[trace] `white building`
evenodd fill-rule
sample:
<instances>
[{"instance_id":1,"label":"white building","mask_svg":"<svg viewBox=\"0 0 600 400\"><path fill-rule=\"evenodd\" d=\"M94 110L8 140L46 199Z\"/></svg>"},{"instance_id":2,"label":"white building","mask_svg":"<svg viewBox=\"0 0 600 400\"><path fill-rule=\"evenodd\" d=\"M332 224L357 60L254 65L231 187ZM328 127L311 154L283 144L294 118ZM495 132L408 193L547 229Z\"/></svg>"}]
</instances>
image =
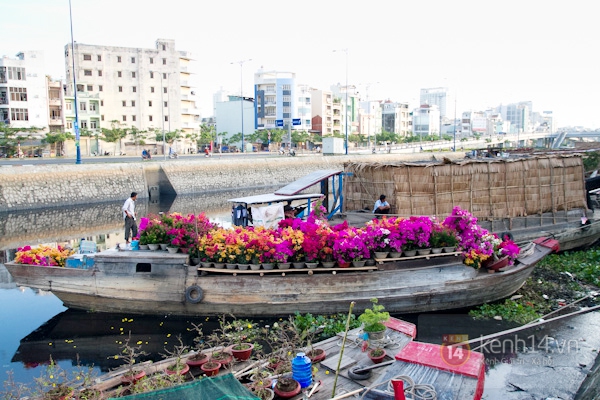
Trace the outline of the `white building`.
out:
<instances>
[{"instance_id":1,"label":"white building","mask_svg":"<svg viewBox=\"0 0 600 400\"><path fill-rule=\"evenodd\" d=\"M382 129L388 132L394 133L404 137L408 135L412 128L412 123L408 103L402 103L392 102L388 100L381 105L382 121Z\"/></svg>"},{"instance_id":2,"label":"white building","mask_svg":"<svg viewBox=\"0 0 600 400\"><path fill-rule=\"evenodd\" d=\"M343 135L347 134L350 135L358 133L358 120L359 98L356 92L356 87L352 85L345 86L338 84L330 87L334 100L334 134L338 133ZM337 109L339 109L339 120L336 118L338 115ZM348 126L346 130L346 122Z\"/></svg>"},{"instance_id":3,"label":"white building","mask_svg":"<svg viewBox=\"0 0 600 400\"><path fill-rule=\"evenodd\" d=\"M382 129L382 118L381 103L378 101L360 101L359 118L359 128L360 134L367 137L368 145L375 143L375 139L377 134L381 133Z\"/></svg>"},{"instance_id":4,"label":"white building","mask_svg":"<svg viewBox=\"0 0 600 400\"><path fill-rule=\"evenodd\" d=\"M438 107L434 105L432 106L425 104L414 110L412 119L413 135L421 137L431 135L439 135L440 129L440 113Z\"/></svg>"},{"instance_id":5,"label":"white building","mask_svg":"<svg viewBox=\"0 0 600 400\"><path fill-rule=\"evenodd\" d=\"M39 128L47 131L49 123L48 100L48 91L43 52L39 51L25 51L17 54L15 58L4 57L0 58L0 120L14 128Z\"/></svg>"},{"instance_id":6,"label":"white building","mask_svg":"<svg viewBox=\"0 0 600 400\"><path fill-rule=\"evenodd\" d=\"M86 125L91 129L110 128L112 121L118 121L122 127L134 127L140 130L182 130L184 134L199 130L199 111L196 106L194 92L190 83L190 65L192 61L190 54L184 51L176 51L174 40L158 39L153 49L133 48L82 44L78 43L74 45L77 92L77 99L86 105L79 105L78 110L84 111L79 119L81 128ZM65 46L66 87L67 95L73 98L73 63L70 44ZM85 111L90 111L90 103L97 100L100 114L88 115ZM68 115L66 123L68 129L72 129L74 115ZM99 126L92 128L95 117L99 117Z\"/></svg>"},{"instance_id":7,"label":"white building","mask_svg":"<svg viewBox=\"0 0 600 400\"><path fill-rule=\"evenodd\" d=\"M440 113L442 117L447 117L447 98L448 88L444 87L438 87L436 88L427 88L421 89L420 94L420 104L436 105L439 109Z\"/></svg>"},{"instance_id":8,"label":"white building","mask_svg":"<svg viewBox=\"0 0 600 400\"><path fill-rule=\"evenodd\" d=\"M245 151L252 151L252 144L248 142L247 136L255 132L254 107L254 103L245 97L242 103L239 96L231 96L231 101L220 102L216 103L216 120L217 146L227 143L241 150L242 146L241 140L234 142L230 140L232 136L242 132L242 113L244 123L243 128Z\"/></svg>"}]
</instances>

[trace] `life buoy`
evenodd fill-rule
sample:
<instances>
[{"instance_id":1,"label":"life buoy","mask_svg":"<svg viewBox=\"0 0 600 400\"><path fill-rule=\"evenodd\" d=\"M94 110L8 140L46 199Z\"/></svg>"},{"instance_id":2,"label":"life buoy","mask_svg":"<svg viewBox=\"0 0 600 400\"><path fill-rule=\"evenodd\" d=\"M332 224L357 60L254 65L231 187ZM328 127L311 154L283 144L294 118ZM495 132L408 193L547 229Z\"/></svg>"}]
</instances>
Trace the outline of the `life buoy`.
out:
<instances>
[{"instance_id":1,"label":"life buoy","mask_svg":"<svg viewBox=\"0 0 600 400\"><path fill-rule=\"evenodd\" d=\"M514 238L512 233L507 231L500 233L500 239L505 240L507 238L512 241L514 241Z\"/></svg>"},{"instance_id":2,"label":"life buoy","mask_svg":"<svg viewBox=\"0 0 600 400\"><path fill-rule=\"evenodd\" d=\"M196 285L192 285L186 289L185 294L186 301L192 303L192 304L199 303L203 298L203 291L200 286Z\"/></svg>"}]
</instances>

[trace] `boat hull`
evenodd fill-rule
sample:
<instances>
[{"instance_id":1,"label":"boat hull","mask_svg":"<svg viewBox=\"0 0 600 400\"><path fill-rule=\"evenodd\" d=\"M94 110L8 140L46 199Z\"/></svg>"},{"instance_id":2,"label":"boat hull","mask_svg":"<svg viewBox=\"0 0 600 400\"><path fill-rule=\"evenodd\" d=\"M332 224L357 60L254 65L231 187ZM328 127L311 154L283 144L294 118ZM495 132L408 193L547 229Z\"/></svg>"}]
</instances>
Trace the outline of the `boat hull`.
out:
<instances>
[{"instance_id":1,"label":"boat hull","mask_svg":"<svg viewBox=\"0 0 600 400\"><path fill-rule=\"evenodd\" d=\"M272 270L262 272L200 268L186 264L187 257L183 255L155 254L151 252L106 252L97 254L94 267L89 269L46 267L9 263L5 265L18 285L51 291L69 308L101 312L141 314L166 314L184 316L198 316L232 314L237 316L288 315L296 312L321 314L347 312L351 302L355 302L355 309L359 311L370 306L370 299L376 297L391 313L409 313L435 311L472 306L506 297L517 291L531 273L535 264L552 250L540 245L535 245L534 252L502 273L491 274L464 265L457 254L435 257L425 257L402 261L381 263L374 267L335 269ZM190 301L186 296L186 289L196 285L201 291L199 300Z\"/></svg>"}]
</instances>

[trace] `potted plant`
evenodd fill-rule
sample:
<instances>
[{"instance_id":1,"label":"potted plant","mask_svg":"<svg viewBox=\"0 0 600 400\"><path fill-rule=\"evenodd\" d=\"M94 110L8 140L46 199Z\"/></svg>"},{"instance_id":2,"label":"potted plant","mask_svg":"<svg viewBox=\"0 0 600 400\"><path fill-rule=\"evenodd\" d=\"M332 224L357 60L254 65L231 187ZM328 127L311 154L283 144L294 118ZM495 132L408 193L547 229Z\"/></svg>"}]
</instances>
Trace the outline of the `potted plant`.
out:
<instances>
[{"instance_id":1,"label":"potted plant","mask_svg":"<svg viewBox=\"0 0 600 400\"><path fill-rule=\"evenodd\" d=\"M64 400L71 399L74 393L74 388L64 383L59 383L61 384L57 384L45 393L44 398L46 400Z\"/></svg>"},{"instance_id":2,"label":"potted plant","mask_svg":"<svg viewBox=\"0 0 600 400\"><path fill-rule=\"evenodd\" d=\"M201 365L201 369L206 375L207 376L212 376L217 375L222 365L218 362L211 360Z\"/></svg>"},{"instance_id":3,"label":"potted plant","mask_svg":"<svg viewBox=\"0 0 600 400\"><path fill-rule=\"evenodd\" d=\"M368 352L368 356L371 360L373 363L377 364L382 362L386 355L386 354L385 350L381 347L377 347L370 349Z\"/></svg>"},{"instance_id":4,"label":"potted plant","mask_svg":"<svg viewBox=\"0 0 600 400\"><path fill-rule=\"evenodd\" d=\"M232 355L239 361L247 360L250 356L255 346L253 342L257 337L257 333L252 322L246 319L234 319L234 320L225 325L223 330L225 335L231 338L232 341L231 350Z\"/></svg>"},{"instance_id":5,"label":"potted plant","mask_svg":"<svg viewBox=\"0 0 600 400\"><path fill-rule=\"evenodd\" d=\"M128 338L123 342L121 354L126 364L126 372L121 377L121 383L132 385L136 383L141 379L146 376L146 372L142 368L135 365L137 358L149 354L141 349L141 345L137 346L133 346L130 344L131 338L131 332L129 332Z\"/></svg>"},{"instance_id":6,"label":"potted plant","mask_svg":"<svg viewBox=\"0 0 600 400\"><path fill-rule=\"evenodd\" d=\"M383 339L386 328L384 322L388 321L390 317L389 313L383 310L385 306L378 304L378 298L371 298L372 307L365 309L363 313L357 318L363 325L363 331L367 333L370 339L375 340Z\"/></svg>"},{"instance_id":7,"label":"potted plant","mask_svg":"<svg viewBox=\"0 0 600 400\"><path fill-rule=\"evenodd\" d=\"M277 382L274 387L274 391L276 395L282 398L290 398L295 396L299 394L301 390L300 383L294 379L290 377L282 377L277 380Z\"/></svg>"},{"instance_id":8,"label":"potted plant","mask_svg":"<svg viewBox=\"0 0 600 400\"><path fill-rule=\"evenodd\" d=\"M165 371L168 375L178 375L178 376L186 374L189 370L189 365L181 360L183 356L188 350L188 347L183 344L180 334L177 337L179 344L174 346L173 350L169 350L165 349L165 354L162 354L165 359L174 359L174 362L167 367Z\"/></svg>"},{"instance_id":9,"label":"potted plant","mask_svg":"<svg viewBox=\"0 0 600 400\"><path fill-rule=\"evenodd\" d=\"M439 252L442 250L445 252L452 252L457 247L458 241L455 231L448 227L441 225L434 225L431 234L429 241L432 248L432 252L435 253Z\"/></svg>"}]
</instances>

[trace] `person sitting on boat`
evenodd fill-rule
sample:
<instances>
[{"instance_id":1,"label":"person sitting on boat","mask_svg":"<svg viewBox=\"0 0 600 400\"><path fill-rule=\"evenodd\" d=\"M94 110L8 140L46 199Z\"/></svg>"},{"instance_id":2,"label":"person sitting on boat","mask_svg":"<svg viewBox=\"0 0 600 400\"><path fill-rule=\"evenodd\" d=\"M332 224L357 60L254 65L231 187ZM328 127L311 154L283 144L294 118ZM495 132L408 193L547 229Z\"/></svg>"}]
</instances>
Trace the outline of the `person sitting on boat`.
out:
<instances>
[{"instance_id":1,"label":"person sitting on boat","mask_svg":"<svg viewBox=\"0 0 600 400\"><path fill-rule=\"evenodd\" d=\"M296 216L295 209L289 205L285 205L284 208L284 217L285 219L290 218L295 218Z\"/></svg>"},{"instance_id":2,"label":"person sitting on boat","mask_svg":"<svg viewBox=\"0 0 600 400\"><path fill-rule=\"evenodd\" d=\"M391 208L389 203L385 200L387 198L386 197L383 193L375 203L373 211L374 214L389 214Z\"/></svg>"}]
</instances>

